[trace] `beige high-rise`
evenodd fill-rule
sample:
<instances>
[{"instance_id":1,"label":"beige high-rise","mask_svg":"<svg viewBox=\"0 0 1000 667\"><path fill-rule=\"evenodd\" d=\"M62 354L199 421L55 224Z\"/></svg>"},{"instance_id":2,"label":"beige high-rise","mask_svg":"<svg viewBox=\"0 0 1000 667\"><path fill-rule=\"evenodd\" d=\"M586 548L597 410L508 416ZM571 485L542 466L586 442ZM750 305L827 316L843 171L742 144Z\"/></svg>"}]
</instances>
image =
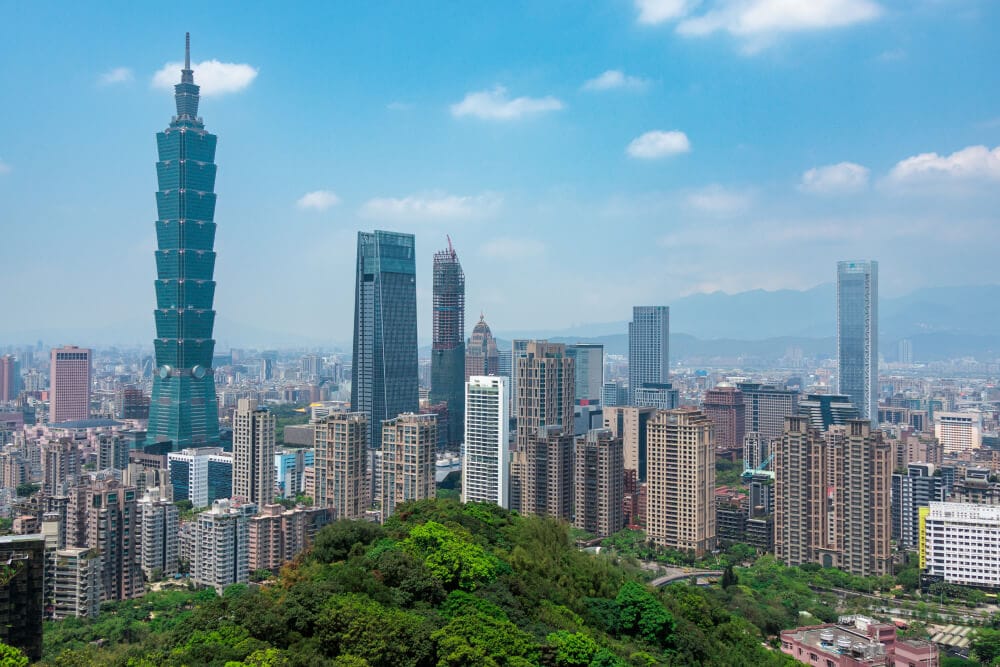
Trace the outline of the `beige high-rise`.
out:
<instances>
[{"instance_id":1,"label":"beige high-rise","mask_svg":"<svg viewBox=\"0 0 1000 667\"><path fill-rule=\"evenodd\" d=\"M276 420L274 414L263 408L259 408L256 399L239 399L233 418L233 476L232 491L233 497L242 498L261 507L274 501L276 478L276 471L274 463Z\"/></svg>"},{"instance_id":2,"label":"beige high-rise","mask_svg":"<svg viewBox=\"0 0 1000 667\"><path fill-rule=\"evenodd\" d=\"M623 503L624 499L624 476L622 440L611 433L610 429L595 429L576 439L574 486L574 524L579 528L600 537L612 535L624 527Z\"/></svg>"},{"instance_id":3,"label":"beige high-rise","mask_svg":"<svg viewBox=\"0 0 1000 667\"><path fill-rule=\"evenodd\" d=\"M361 519L371 503L368 493L369 485L367 476L368 450L368 418L365 412L334 412L314 422L315 459L314 470L315 505L322 507L331 507L335 509L337 518Z\"/></svg>"},{"instance_id":4,"label":"beige high-rise","mask_svg":"<svg viewBox=\"0 0 1000 667\"><path fill-rule=\"evenodd\" d=\"M868 420L849 420L846 425L832 427L825 433L810 427L806 417L789 417L774 457L775 483L775 555L789 566L812 562L828 567L836 567L859 576L876 576L888 573L891 567L890 537L891 527L891 510L890 501L893 458L891 446L883 440L881 432L872 432Z\"/></svg>"},{"instance_id":5,"label":"beige high-rise","mask_svg":"<svg viewBox=\"0 0 1000 667\"><path fill-rule=\"evenodd\" d=\"M646 437L648 421L656 411L654 407L634 406L603 407L603 414L604 428L609 429L614 436L621 438L623 445L623 463L625 470L635 470L639 483L647 480L646 461Z\"/></svg>"},{"instance_id":6,"label":"beige high-rise","mask_svg":"<svg viewBox=\"0 0 1000 667\"><path fill-rule=\"evenodd\" d=\"M437 440L437 415L406 413L382 422L381 505L383 521L393 514L397 505L410 501L432 498L436 495L435 478L435 451Z\"/></svg>"},{"instance_id":7,"label":"beige high-rise","mask_svg":"<svg viewBox=\"0 0 1000 667\"><path fill-rule=\"evenodd\" d=\"M522 354L516 359L517 415L516 448L511 468L511 507L525 514L547 515L567 519L571 518L573 495L573 451L575 375L573 359L566 356L566 345L537 341L528 341Z\"/></svg>"},{"instance_id":8,"label":"beige high-rise","mask_svg":"<svg viewBox=\"0 0 1000 667\"><path fill-rule=\"evenodd\" d=\"M648 422L647 447L648 497L647 514L647 534L651 540L668 548L692 552L698 557L715 548L716 538L715 491L715 450L712 421L702 412L691 407L666 411L660 411Z\"/></svg>"}]
</instances>

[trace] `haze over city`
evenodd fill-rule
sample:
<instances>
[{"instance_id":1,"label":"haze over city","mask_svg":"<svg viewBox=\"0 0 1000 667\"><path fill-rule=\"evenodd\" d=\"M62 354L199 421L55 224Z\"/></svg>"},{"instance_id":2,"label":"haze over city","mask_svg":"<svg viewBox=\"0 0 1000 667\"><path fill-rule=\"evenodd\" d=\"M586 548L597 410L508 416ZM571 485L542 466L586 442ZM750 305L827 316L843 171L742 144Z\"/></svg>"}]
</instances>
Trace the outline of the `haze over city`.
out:
<instances>
[{"instance_id":1,"label":"haze over city","mask_svg":"<svg viewBox=\"0 0 1000 667\"><path fill-rule=\"evenodd\" d=\"M993 284L1000 174L1000 95L992 53L1000 7L990 2L827 0L783 14L780 3L605 2L573 7L561 3L436 7L423 3L356 7L315 3L293 13L261 4L246 12L221 3L200 8L198 18L119 4L65 6L4 3L4 42L14 58L0 72L0 86L19 95L0 131L0 190L8 276L32 276L7 288L0 334L33 340L46 331L93 331L92 342L134 342L150 339L156 182L149 156L182 54L177 35L192 30L195 78L203 85L202 111L219 137L218 337L240 343L240 329L259 329L290 340L350 343L354 244L357 229L392 229L416 234L420 340L430 339L430 259L449 233L468 273L468 327L484 311L497 331L562 329L574 324L626 321L631 303L668 303L684 295L717 290L804 289L833 281L831 267L836 258L878 256L884 296L902 296L917 288Z\"/></svg>"}]
</instances>

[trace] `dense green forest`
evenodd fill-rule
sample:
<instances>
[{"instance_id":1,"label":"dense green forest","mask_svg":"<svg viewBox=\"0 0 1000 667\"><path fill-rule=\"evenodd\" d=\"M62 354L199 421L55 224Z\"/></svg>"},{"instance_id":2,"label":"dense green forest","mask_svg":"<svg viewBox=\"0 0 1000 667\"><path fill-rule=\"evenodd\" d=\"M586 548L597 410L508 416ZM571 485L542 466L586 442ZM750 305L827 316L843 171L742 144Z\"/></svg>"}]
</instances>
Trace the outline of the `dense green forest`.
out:
<instances>
[{"instance_id":1,"label":"dense green forest","mask_svg":"<svg viewBox=\"0 0 1000 667\"><path fill-rule=\"evenodd\" d=\"M726 587L704 588L681 582L657 591L646 586L643 571L612 556L587 554L574 547L567 525L548 519L519 517L488 503L462 505L449 498L404 504L385 526L343 520L321 530L312 549L284 569L276 584L263 587L230 586L220 598L210 591L175 591L150 594L138 600L105 605L98 620L73 619L46 625L44 665L77 666L215 665L221 667L338 665L342 667L473 666L616 666L693 665L759 666L796 664L767 645L761 626L773 633L773 611L784 622L788 608L763 606L756 590L729 579Z\"/></svg>"}]
</instances>

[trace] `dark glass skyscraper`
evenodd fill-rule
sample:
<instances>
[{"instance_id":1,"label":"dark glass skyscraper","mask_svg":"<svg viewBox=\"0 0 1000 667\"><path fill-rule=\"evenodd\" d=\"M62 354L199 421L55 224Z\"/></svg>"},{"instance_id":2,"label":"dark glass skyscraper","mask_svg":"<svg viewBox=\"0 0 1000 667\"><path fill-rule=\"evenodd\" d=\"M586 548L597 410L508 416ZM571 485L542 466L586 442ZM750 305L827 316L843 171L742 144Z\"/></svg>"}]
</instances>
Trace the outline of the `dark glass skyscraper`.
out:
<instances>
[{"instance_id":1,"label":"dark glass skyscraper","mask_svg":"<svg viewBox=\"0 0 1000 667\"><path fill-rule=\"evenodd\" d=\"M413 235L382 231L358 233L356 287L351 402L353 411L368 414L369 446L377 449L381 446L382 421L406 412L419 412L415 270L415 244Z\"/></svg>"},{"instance_id":2,"label":"dark glass skyscraper","mask_svg":"<svg viewBox=\"0 0 1000 667\"><path fill-rule=\"evenodd\" d=\"M878 265L876 261L840 261L837 268L838 348L839 369L838 380L840 393L848 396L862 418L877 424L878 416L877 404L878 396Z\"/></svg>"},{"instance_id":3,"label":"dark glass skyscraper","mask_svg":"<svg viewBox=\"0 0 1000 667\"><path fill-rule=\"evenodd\" d=\"M212 365L214 347L213 330L214 320L215 208L216 196L214 192L216 136L207 132L198 113L200 87L194 83L188 36L181 82L175 86L176 115L166 130L157 134L158 159L157 166L158 188L156 195L158 213L156 262L157 270L154 350L156 362L148 428L149 438L156 442L170 441L174 450L217 441L219 436L217 402Z\"/></svg>"},{"instance_id":4,"label":"dark glass skyscraper","mask_svg":"<svg viewBox=\"0 0 1000 667\"><path fill-rule=\"evenodd\" d=\"M450 446L462 442L464 431L465 344L464 339L465 313L465 277L449 238L448 249L435 253L433 263L433 332L431 366L431 386L430 399L432 403L446 402L448 410L448 426L447 441Z\"/></svg>"}]
</instances>

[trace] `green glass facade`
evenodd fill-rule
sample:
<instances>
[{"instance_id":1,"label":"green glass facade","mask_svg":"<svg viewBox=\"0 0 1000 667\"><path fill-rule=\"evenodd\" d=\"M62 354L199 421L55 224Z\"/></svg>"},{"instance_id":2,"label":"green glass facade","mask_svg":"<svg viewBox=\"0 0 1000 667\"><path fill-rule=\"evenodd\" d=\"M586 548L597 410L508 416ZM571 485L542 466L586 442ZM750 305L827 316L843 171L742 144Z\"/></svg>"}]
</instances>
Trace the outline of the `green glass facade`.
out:
<instances>
[{"instance_id":1,"label":"green glass facade","mask_svg":"<svg viewBox=\"0 0 1000 667\"><path fill-rule=\"evenodd\" d=\"M214 348L214 243L216 227L214 220L216 196L214 192L216 136L207 132L198 116L199 88L194 82L188 54L180 83L175 86L176 115L166 130L157 134L157 244L156 257L155 366L148 430L148 438L155 442L171 441L173 450L216 443L219 437L218 412L212 364Z\"/></svg>"}]
</instances>

